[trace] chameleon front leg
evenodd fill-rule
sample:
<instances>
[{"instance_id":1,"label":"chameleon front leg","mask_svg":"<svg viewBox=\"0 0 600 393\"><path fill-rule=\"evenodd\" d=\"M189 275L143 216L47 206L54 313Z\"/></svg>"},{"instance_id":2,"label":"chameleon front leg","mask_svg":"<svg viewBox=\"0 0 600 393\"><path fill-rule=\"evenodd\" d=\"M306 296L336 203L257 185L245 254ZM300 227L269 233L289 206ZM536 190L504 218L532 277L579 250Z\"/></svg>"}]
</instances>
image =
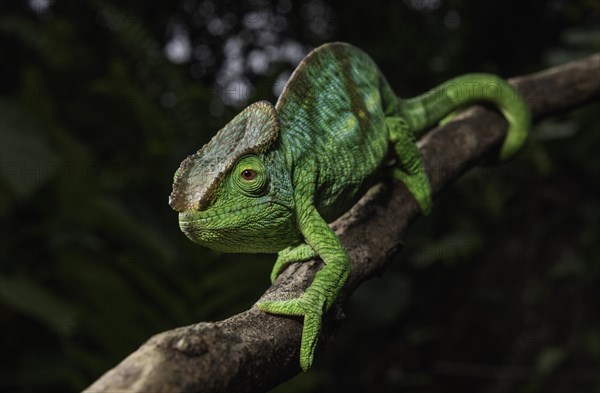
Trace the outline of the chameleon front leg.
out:
<instances>
[{"instance_id":1,"label":"chameleon front leg","mask_svg":"<svg viewBox=\"0 0 600 393\"><path fill-rule=\"evenodd\" d=\"M413 135L407 122L402 117L387 117L386 122L391 142L394 148L399 167L392 170L393 177L397 180L404 183L415 199L421 211L425 215L429 213L431 209L431 189L428 177L426 171Z\"/></svg>"},{"instance_id":2,"label":"chameleon front leg","mask_svg":"<svg viewBox=\"0 0 600 393\"><path fill-rule=\"evenodd\" d=\"M290 264L296 262L302 262L310 260L319 256L310 245L303 243L299 245L288 247L279 252L278 257L273 267L270 278L273 284L280 273Z\"/></svg>"},{"instance_id":3,"label":"chameleon front leg","mask_svg":"<svg viewBox=\"0 0 600 393\"><path fill-rule=\"evenodd\" d=\"M323 313L329 309L335 301L349 274L350 268L348 256L336 235L313 206L298 214L300 230L309 246L323 259L325 266L316 274L312 283L300 297L294 299L281 301L264 301L257 303L257 308L270 313L304 317L304 322L300 352L300 364L303 371L307 371L312 365L320 331Z\"/></svg>"}]
</instances>

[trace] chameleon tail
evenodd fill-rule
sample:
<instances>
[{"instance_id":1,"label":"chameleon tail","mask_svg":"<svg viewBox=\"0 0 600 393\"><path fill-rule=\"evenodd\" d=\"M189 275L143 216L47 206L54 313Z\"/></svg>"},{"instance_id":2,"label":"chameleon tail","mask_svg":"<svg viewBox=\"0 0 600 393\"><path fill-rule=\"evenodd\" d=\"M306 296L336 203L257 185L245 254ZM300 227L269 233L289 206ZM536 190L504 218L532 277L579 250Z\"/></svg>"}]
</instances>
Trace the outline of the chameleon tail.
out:
<instances>
[{"instance_id":1,"label":"chameleon tail","mask_svg":"<svg viewBox=\"0 0 600 393\"><path fill-rule=\"evenodd\" d=\"M521 147L525 141L531 121L528 107L523 99L513 87L499 77L489 74L467 74L452 79L425 93L416 97L408 99L398 99L397 103L401 113L414 131L417 137L448 115L457 110L478 102L489 102L496 105L509 124L507 135L501 147L499 158L504 161L514 155Z\"/></svg>"}]
</instances>

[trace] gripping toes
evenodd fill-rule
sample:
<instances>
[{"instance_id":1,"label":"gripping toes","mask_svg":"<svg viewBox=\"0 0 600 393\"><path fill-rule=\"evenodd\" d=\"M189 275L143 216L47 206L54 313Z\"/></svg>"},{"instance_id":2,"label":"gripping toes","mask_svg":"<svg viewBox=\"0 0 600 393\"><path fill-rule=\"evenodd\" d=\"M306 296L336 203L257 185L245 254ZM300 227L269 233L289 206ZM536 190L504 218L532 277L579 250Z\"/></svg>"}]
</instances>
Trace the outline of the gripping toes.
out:
<instances>
[{"instance_id":1,"label":"gripping toes","mask_svg":"<svg viewBox=\"0 0 600 393\"><path fill-rule=\"evenodd\" d=\"M270 278L273 284L277 278L289 264L296 262L304 262L319 256L308 244L304 243L297 246L289 247L279 252L276 262L273 267Z\"/></svg>"},{"instance_id":2,"label":"gripping toes","mask_svg":"<svg viewBox=\"0 0 600 393\"><path fill-rule=\"evenodd\" d=\"M432 200L430 183L424 170L414 173L410 173L398 168L394 168L392 173L394 178L404 184L415 199L421 212L425 215L429 214L431 210L431 202Z\"/></svg>"},{"instance_id":3,"label":"gripping toes","mask_svg":"<svg viewBox=\"0 0 600 393\"><path fill-rule=\"evenodd\" d=\"M261 310L269 313L304 317L304 321L300 351L300 365L303 371L307 371L312 365L320 331L321 321L325 303L325 297L315 292L307 292L298 298L284 301L276 301L266 300L257 303L257 307Z\"/></svg>"}]
</instances>

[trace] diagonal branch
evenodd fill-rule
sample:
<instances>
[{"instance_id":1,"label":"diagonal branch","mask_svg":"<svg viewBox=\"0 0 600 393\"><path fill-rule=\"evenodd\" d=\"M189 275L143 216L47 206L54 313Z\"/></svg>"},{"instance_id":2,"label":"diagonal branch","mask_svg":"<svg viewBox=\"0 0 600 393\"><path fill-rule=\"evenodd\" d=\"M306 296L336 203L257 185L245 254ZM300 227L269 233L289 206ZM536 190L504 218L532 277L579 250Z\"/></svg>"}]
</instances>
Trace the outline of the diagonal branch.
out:
<instances>
[{"instance_id":1,"label":"diagonal branch","mask_svg":"<svg viewBox=\"0 0 600 393\"><path fill-rule=\"evenodd\" d=\"M85 392L247 392L264 391L290 378L300 372L298 361L302 323L299 319L265 314L253 308L222 321L211 323L200 323L163 332L151 338L137 350L91 385ZM327 315L321 339L325 343L331 339L335 323L342 315L340 309L346 298L365 280L384 271L391 255L400 248L411 221L418 215L418 208L402 184L392 183L383 188L380 184L371 190L356 206L333 224L352 261L352 273L334 310ZM506 128L506 121L495 112L477 106L455 120L428 133L420 142L421 152L435 193L437 193L474 165L502 141ZM511 83L523 94L531 108L534 118L538 119L580 106L600 96L600 53L593 56L534 74L512 79ZM290 265L263 297L284 298L303 293L320 267L319 261Z\"/></svg>"}]
</instances>

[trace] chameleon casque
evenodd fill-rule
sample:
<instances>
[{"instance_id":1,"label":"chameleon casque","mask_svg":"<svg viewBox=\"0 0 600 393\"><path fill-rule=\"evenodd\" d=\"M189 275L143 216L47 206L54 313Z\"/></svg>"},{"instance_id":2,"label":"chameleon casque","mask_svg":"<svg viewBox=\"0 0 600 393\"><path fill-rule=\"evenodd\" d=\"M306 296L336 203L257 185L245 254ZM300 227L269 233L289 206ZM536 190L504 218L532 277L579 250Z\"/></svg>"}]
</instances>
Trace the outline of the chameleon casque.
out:
<instances>
[{"instance_id":1,"label":"chameleon casque","mask_svg":"<svg viewBox=\"0 0 600 393\"><path fill-rule=\"evenodd\" d=\"M341 243L328 224L348 210L378 178L382 169L392 157L396 160L391 174L406 185L425 215L431 210L431 190L415 140L454 111L478 101L489 101L500 110L509 123L509 129L499 153L500 161L511 157L525 141L530 122L527 106L513 88L500 78L487 74L468 74L453 79L422 95L409 99L402 99L396 96L372 59L362 50L346 43L329 43L316 48L303 59L290 78L275 106L265 101L256 102L241 112L196 153L186 158L175 173L169 204L179 215L179 227L193 241L210 248L226 252L263 253L279 253L271 274L272 282L291 263L320 257L325 263L305 292L298 299L258 301L257 307L264 312L304 317L304 322L300 352L300 366L305 371L311 367L320 331L322 315L335 301L349 274L349 258Z\"/></svg>"}]
</instances>

